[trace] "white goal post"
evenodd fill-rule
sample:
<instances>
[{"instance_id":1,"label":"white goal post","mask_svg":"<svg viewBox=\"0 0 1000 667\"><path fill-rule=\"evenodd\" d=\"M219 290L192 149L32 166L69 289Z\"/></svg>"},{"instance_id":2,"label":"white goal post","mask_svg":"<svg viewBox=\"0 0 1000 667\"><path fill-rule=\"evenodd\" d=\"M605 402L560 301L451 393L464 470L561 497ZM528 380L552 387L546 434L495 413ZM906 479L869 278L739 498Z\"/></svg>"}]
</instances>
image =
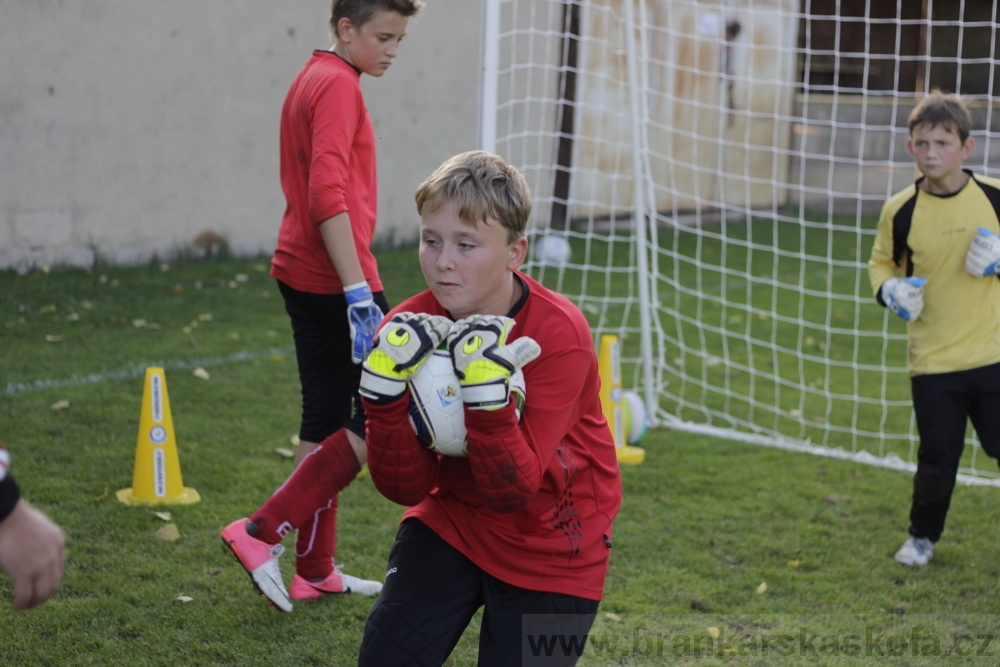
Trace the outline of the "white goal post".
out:
<instances>
[{"instance_id":1,"label":"white goal post","mask_svg":"<svg viewBox=\"0 0 1000 667\"><path fill-rule=\"evenodd\" d=\"M616 334L622 342L622 385L642 394L653 424L913 471L917 444L906 364L905 324L875 304L866 272L878 212L885 199L914 180L915 170L906 148L908 111L925 92L935 88L963 95L973 113L975 149L966 166L979 173L1000 176L1000 70L997 51L1000 0L505 0L483 0L480 147L501 154L524 173L535 197L530 240L554 234L571 242L569 261L551 262L532 255L526 270L580 305L597 334ZM996 464L980 450L971 428L959 478L966 483L1000 485Z\"/></svg>"}]
</instances>

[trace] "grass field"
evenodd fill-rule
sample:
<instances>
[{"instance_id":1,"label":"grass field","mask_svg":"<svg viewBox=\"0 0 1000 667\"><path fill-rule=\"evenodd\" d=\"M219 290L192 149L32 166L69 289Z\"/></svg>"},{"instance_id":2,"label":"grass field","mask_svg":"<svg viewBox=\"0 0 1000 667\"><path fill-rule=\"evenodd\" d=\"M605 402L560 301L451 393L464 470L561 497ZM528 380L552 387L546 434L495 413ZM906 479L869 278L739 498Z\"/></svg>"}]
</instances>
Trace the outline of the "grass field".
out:
<instances>
[{"instance_id":1,"label":"grass field","mask_svg":"<svg viewBox=\"0 0 1000 667\"><path fill-rule=\"evenodd\" d=\"M253 592L245 574L219 547L218 529L255 509L289 474L293 462L280 453L298 427L298 393L292 343L280 298L262 260L218 260L165 266L61 270L24 276L0 272L0 439L13 451L14 469L27 497L62 525L68 537L68 564L61 592L39 609L15 614L9 610L10 585L0 576L0 665L352 665L371 599L348 597L298 605L289 616L275 611ZM911 478L904 473L658 429L645 436L646 463L623 469L625 500L616 524L606 595L582 665L904 665L1000 665L998 609L1000 489L959 486L938 555L926 569L912 570L893 562L892 555L904 538ZM165 367L185 486L196 488L203 499L195 505L131 507L116 501L115 491L131 486L143 375L146 366ZM340 496L338 559L349 573L380 578L402 508L383 500L364 476ZM413 250L380 253L389 300L397 302L422 285ZM447 665L475 665L477 632L474 623ZM169 523L178 527L179 540L165 541L156 532ZM282 563L289 578L292 558Z\"/></svg>"}]
</instances>

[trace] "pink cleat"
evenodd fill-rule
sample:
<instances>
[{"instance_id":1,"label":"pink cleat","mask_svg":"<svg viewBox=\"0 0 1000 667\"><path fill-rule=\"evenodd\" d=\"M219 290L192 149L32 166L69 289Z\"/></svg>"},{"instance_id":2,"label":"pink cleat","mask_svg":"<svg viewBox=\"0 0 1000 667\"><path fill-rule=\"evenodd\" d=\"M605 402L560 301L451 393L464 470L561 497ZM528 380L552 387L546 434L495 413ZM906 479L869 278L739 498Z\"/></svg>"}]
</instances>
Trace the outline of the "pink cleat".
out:
<instances>
[{"instance_id":1,"label":"pink cleat","mask_svg":"<svg viewBox=\"0 0 1000 667\"><path fill-rule=\"evenodd\" d=\"M283 553L284 549L280 544L270 545L249 535L246 530L248 519L244 517L228 525L220 533L223 545L249 574L257 591L281 611L288 612L292 611L292 602L284 585L277 558Z\"/></svg>"},{"instance_id":2,"label":"pink cleat","mask_svg":"<svg viewBox=\"0 0 1000 667\"><path fill-rule=\"evenodd\" d=\"M352 593L361 595L372 596L378 595L383 587L381 582L361 579L342 573L339 567L335 566L334 571L325 579L321 581L309 581L297 574L293 576L291 584L291 599L298 600L318 599L327 595Z\"/></svg>"}]
</instances>

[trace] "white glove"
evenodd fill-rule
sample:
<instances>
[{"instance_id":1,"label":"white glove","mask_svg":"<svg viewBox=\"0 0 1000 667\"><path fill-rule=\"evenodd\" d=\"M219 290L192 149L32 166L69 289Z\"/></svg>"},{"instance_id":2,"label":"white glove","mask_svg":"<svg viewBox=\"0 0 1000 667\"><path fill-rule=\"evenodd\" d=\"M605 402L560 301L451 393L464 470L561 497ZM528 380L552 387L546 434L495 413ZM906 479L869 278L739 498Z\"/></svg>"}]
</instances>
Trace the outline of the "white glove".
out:
<instances>
[{"instance_id":1,"label":"white glove","mask_svg":"<svg viewBox=\"0 0 1000 667\"><path fill-rule=\"evenodd\" d=\"M417 370L444 340L450 330L452 323L447 317L419 313L401 312L393 316L375 336L372 350L363 363L359 394L373 402L384 403L393 401L405 392L406 384Z\"/></svg>"},{"instance_id":2,"label":"white glove","mask_svg":"<svg viewBox=\"0 0 1000 667\"><path fill-rule=\"evenodd\" d=\"M512 376L525 365L536 359L542 353L539 344L532 338L524 336L508 343L508 336L515 323L513 319L501 316L477 315L457 321L453 324L447 338L449 348L456 374L460 381L463 401L471 409L493 410L507 405L510 397Z\"/></svg>"},{"instance_id":3,"label":"white glove","mask_svg":"<svg viewBox=\"0 0 1000 667\"><path fill-rule=\"evenodd\" d=\"M890 310L907 321L913 321L920 317L923 306L923 287L926 282L926 278L914 277L906 278L891 278L884 283L881 288L882 299Z\"/></svg>"},{"instance_id":4,"label":"white glove","mask_svg":"<svg viewBox=\"0 0 1000 667\"><path fill-rule=\"evenodd\" d=\"M974 276L981 277L996 275L1000 270L1000 236L990 230L980 227L978 235L973 240L968 251L965 262L965 269Z\"/></svg>"}]
</instances>

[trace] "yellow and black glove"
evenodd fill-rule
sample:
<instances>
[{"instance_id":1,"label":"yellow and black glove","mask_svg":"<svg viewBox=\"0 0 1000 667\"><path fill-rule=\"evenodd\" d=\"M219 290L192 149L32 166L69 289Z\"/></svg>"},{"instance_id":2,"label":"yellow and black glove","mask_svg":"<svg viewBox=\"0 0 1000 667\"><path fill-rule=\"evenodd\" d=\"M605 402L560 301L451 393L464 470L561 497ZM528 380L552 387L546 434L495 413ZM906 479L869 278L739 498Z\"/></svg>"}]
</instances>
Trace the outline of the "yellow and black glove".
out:
<instances>
[{"instance_id":1,"label":"yellow and black glove","mask_svg":"<svg viewBox=\"0 0 1000 667\"><path fill-rule=\"evenodd\" d=\"M402 312L392 316L375 337L371 352L363 363L359 393L364 397L378 403L387 403L395 400L406 391L406 384L419 367L445 339L453 322L442 316Z\"/></svg>"},{"instance_id":2,"label":"yellow and black glove","mask_svg":"<svg viewBox=\"0 0 1000 667\"><path fill-rule=\"evenodd\" d=\"M521 337L507 344L508 336L516 321L505 316L479 315L459 320L453 324L447 337L449 350L456 374L460 382L464 404L471 409L491 410L506 406L509 400L511 375L516 371L537 358L542 353L539 344L531 337Z\"/></svg>"}]
</instances>

